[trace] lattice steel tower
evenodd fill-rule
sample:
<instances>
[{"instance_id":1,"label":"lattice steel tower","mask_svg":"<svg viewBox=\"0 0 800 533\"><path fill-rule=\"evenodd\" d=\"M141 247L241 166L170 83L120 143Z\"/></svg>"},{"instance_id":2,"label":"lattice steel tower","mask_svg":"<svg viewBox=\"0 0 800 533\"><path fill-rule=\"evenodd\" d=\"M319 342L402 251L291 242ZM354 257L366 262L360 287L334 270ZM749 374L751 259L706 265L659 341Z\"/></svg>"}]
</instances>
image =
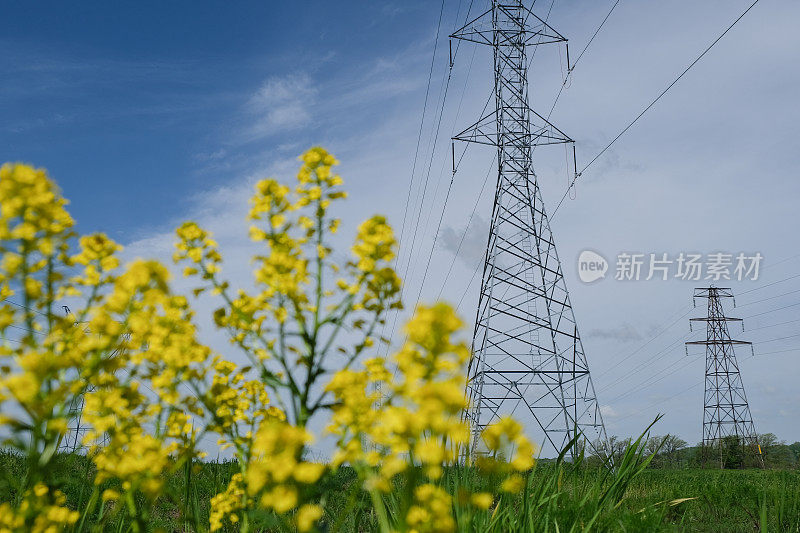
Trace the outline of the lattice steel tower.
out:
<instances>
[{"instance_id":1,"label":"lattice steel tower","mask_svg":"<svg viewBox=\"0 0 800 533\"><path fill-rule=\"evenodd\" d=\"M67 415L68 423L67 432L59 443L59 450L68 453L75 453L88 450L88 446L85 445L84 439L90 428L83 418L83 414L85 403L85 394L93 392L96 389L91 385L87 385L86 389L80 394L73 396L67 408ZM107 445L109 440L107 433L100 437L96 443L102 446ZM68 306L62 306L67 317L73 315ZM72 327L85 327L85 323L75 322ZM116 349L111 355L113 358L117 353Z\"/></svg>"},{"instance_id":2,"label":"lattice steel tower","mask_svg":"<svg viewBox=\"0 0 800 533\"><path fill-rule=\"evenodd\" d=\"M465 416L472 429L472 454L481 452L480 431L503 414L511 414L525 422L528 432L537 427L542 430L534 437L542 447L544 456L560 452L578 431L591 443L605 438L605 430L554 241L532 164L532 147L541 144L574 143L569 137L530 108L528 101L528 46L567 42L565 38L518 1L492 1L489 9L455 32L450 37L492 46L494 66L494 109L453 139L495 146L497 150L498 176L472 346L473 354L468 371L467 391L471 406Z\"/></svg>"},{"instance_id":3,"label":"lattice steel tower","mask_svg":"<svg viewBox=\"0 0 800 533\"><path fill-rule=\"evenodd\" d=\"M702 453L703 464L713 455L717 457L721 468L733 460L731 456L741 452L741 466L747 465L747 458L754 459L757 465L763 467L763 458L745 392L733 345L750 345L752 350L752 342L731 339L727 322L742 322L742 318L725 317L722 298L734 298L730 288L718 288L714 286L694 289L693 302L702 297L707 299L707 317L690 319L690 327L692 322L706 322L706 340L686 342L688 352L688 345L702 345L706 347L706 358Z\"/></svg>"}]
</instances>

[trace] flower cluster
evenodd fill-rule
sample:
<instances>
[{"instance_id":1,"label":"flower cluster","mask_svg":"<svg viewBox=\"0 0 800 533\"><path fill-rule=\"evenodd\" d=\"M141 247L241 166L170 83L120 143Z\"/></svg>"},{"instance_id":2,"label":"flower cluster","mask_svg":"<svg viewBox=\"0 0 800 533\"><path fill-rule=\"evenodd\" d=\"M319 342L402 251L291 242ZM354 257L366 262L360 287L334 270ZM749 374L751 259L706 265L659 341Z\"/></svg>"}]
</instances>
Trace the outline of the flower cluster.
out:
<instances>
[{"instance_id":1,"label":"flower cluster","mask_svg":"<svg viewBox=\"0 0 800 533\"><path fill-rule=\"evenodd\" d=\"M222 276L222 255L210 232L189 221L178 227L174 258L186 277L197 279L194 298L219 298L212 318L247 364L221 356L199 341L190 296L174 292L167 267L155 260L136 260L123 267L118 257L122 247L103 234L76 236L64 199L45 171L24 165L3 165L0 175L0 427L10 438L4 443L25 456L28 470L16 483L18 500L0 505L0 531L60 531L96 519L98 531L129 522L131 531L145 531L155 502L180 499L166 479L184 471L188 477L204 454L198 443L211 436L233 457L236 470L223 490L211 498L207 521L184 510L184 528L216 531L228 528L311 531L330 527L318 485L343 464L352 465L369 496L382 531L454 531L463 517L489 512L501 492L516 493L533 464L534 448L515 421L503 419L482 434L490 454L477 460L477 467L502 481L485 492L450 491L444 472L465 456L470 431L461 414L467 406L464 388L468 346L455 339L463 325L449 305L419 306L405 329L406 340L391 358L376 356L387 311L401 309L399 278L392 267L398 243L385 217L375 215L359 225L348 258L335 257L333 238L341 223L331 215L333 203L346 198L333 156L318 146L305 152L293 188L269 178L256 183L249 213L251 241L263 249L254 258L253 284L234 290ZM78 422L85 431L77 445L93 463L94 489L84 509L72 510L60 488L53 463ZM309 461L311 419L324 412L337 445L330 465ZM59 308L67 302L78 311L64 315Z\"/></svg>"},{"instance_id":2,"label":"flower cluster","mask_svg":"<svg viewBox=\"0 0 800 533\"><path fill-rule=\"evenodd\" d=\"M328 386L337 400L329 430L340 439L334 464L346 462L357 466L367 489L373 491L373 500L391 490L395 479L402 475L409 488L404 504L402 523L413 530L426 531L449 531L453 529L451 498L434 484L442 477L444 466L453 465L468 443L469 431L460 414L467 405L464 390L463 368L470 353L463 342L454 342L451 337L463 326L451 307L443 303L429 307L421 306L406 327L407 341L394 358L398 374L394 380L383 359L377 358L366 361L364 371L340 371ZM379 388L387 393L383 398L375 391ZM438 529L425 529L434 523Z\"/></svg>"},{"instance_id":3,"label":"flower cluster","mask_svg":"<svg viewBox=\"0 0 800 533\"><path fill-rule=\"evenodd\" d=\"M495 423L486 427L482 435L483 441L487 447L489 454L479 456L476 461L479 468L492 473L501 473L507 476L500 487L502 491L515 493L522 489L524 480L520 473L528 471L534 466L536 451L535 447L524 434L522 426L516 421L509 417L502 417Z\"/></svg>"},{"instance_id":4,"label":"flower cluster","mask_svg":"<svg viewBox=\"0 0 800 533\"><path fill-rule=\"evenodd\" d=\"M414 490L414 502L407 513L407 521L410 531L422 533L444 533L454 531L456 527L455 521L452 516L452 498L445 490L438 486L430 484L422 484Z\"/></svg>"},{"instance_id":5,"label":"flower cluster","mask_svg":"<svg viewBox=\"0 0 800 533\"><path fill-rule=\"evenodd\" d=\"M13 508L7 503L0 504L0 532L27 531L38 533L42 533L59 531L74 525L80 517L80 512L69 509L66 505L66 497L60 490L50 490L45 484L39 483L24 494L22 501L17 508Z\"/></svg>"},{"instance_id":6,"label":"flower cluster","mask_svg":"<svg viewBox=\"0 0 800 533\"><path fill-rule=\"evenodd\" d=\"M223 448L233 446L242 450L251 445L254 430L259 427L264 420L270 419L285 420L284 412L269 403L269 397L263 382L255 379L246 379L245 374L240 367L231 362L222 360L217 357L214 361L210 386L203 396L204 403L212 415L209 429L223 436L222 442ZM225 443L225 437L233 439Z\"/></svg>"},{"instance_id":7,"label":"flower cluster","mask_svg":"<svg viewBox=\"0 0 800 533\"><path fill-rule=\"evenodd\" d=\"M352 249L353 257L340 265L331 255L331 235L337 231L341 221L329 214L333 202L347 197L340 187L344 181L332 169L339 162L322 148L315 147L302 154L296 187L291 188L273 179L264 179L256 183L249 213L251 240L265 247L264 253L254 256L255 268L253 274L256 291L231 290L229 281L221 279L221 259L211 235L191 221L178 228L178 241L174 259L184 265L184 274L201 278L195 294L209 290L220 295L225 303L214 312L215 323L228 331L231 343L240 348L249 359L266 389L285 411L288 420L301 426L327 404L327 393L319 394L321 379L341 367L348 368L367 349L377 342L376 327L382 325L387 310L399 308L400 280L390 265L397 244L391 229L383 217L374 216L360 226ZM348 330L362 331L361 338L356 344L344 339ZM294 399L286 405L280 403L285 393ZM332 354L340 354L339 364L333 364Z\"/></svg>"},{"instance_id":8,"label":"flower cluster","mask_svg":"<svg viewBox=\"0 0 800 533\"><path fill-rule=\"evenodd\" d=\"M307 462L302 459L304 449L312 440L311 434L306 430L278 420L272 420L263 424L256 435L253 450L254 455L247 469L246 483L248 494L257 500L262 507L273 510L280 515L284 515L298 507L303 491L317 482L325 470L325 466L319 463ZM316 520L323 513L317 504L304 504L297 510L298 530L308 531Z\"/></svg>"},{"instance_id":9,"label":"flower cluster","mask_svg":"<svg viewBox=\"0 0 800 533\"><path fill-rule=\"evenodd\" d=\"M140 526L146 522L147 507L165 492L164 476L201 453L196 450L196 433L192 427L192 416L203 417L204 411L196 397L180 389L192 383L201 388L211 351L197 341L187 298L171 293L167 268L155 261L136 261L120 272L120 246L101 233L76 238L64 199L45 171L22 165L4 165L0 171L0 319L0 403L4 414L0 422L12 436L3 443L28 457L29 472L20 480L13 480L24 496L16 508L17 516L35 508L42 530L55 531L75 522L80 515L63 507L64 496L58 490L59 480L53 477L55 450L84 445L96 467L97 503L101 484L114 481L123 490L110 499L127 498L129 512ZM60 301L78 302L84 298L77 314L62 314ZM86 430L81 443L69 428L79 423ZM24 518L25 525L11 530L27 530L34 523ZM75 240L78 251L69 255Z\"/></svg>"},{"instance_id":10,"label":"flower cluster","mask_svg":"<svg viewBox=\"0 0 800 533\"><path fill-rule=\"evenodd\" d=\"M469 429L459 417L466 404L461 369L468 356L468 348L462 343L453 343L450 338L462 324L447 304L438 304L432 307L420 307L406 328L409 340L393 359L400 375L394 382L383 360L378 358L367 361L365 371L340 371L328 386L339 402L335 408L330 430L340 438L340 450L334 462L357 461L364 458L370 463L383 463L374 481L376 487L387 490L392 477L415 462L425 466L428 476L435 479L441 475L441 466L455 459L459 446L466 444ZM377 394L372 386L379 383L389 392L380 405L380 414L376 410ZM381 452L369 453L364 439L369 440ZM403 459L407 454L413 459L411 464Z\"/></svg>"},{"instance_id":11,"label":"flower cluster","mask_svg":"<svg viewBox=\"0 0 800 533\"><path fill-rule=\"evenodd\" d=\"M67 240L72 234L73 220L65 208L66 202L55 185L48 177L46 171L22 164L3 164L0 171L0 249L3 253L3 285L9 290L6 282L17 274L23 273L28 281L26 289L32 299L38 297L44 288L43 282L32 275L46 270L51 261L58 259L66 262Z\"/></svg>"},{"instance_id":12,"label":"flower cluster","mask_svg":"<svg viewBox=\"0 0 800 533\"><path fill-rule=\"evenodd\" d=\"M234 473L225 491L212 497L210 501L210 530L213 532L222 529L226 521L233 525L239 523L239 512L244 509L248 501L244 488L242 473Z\"/></svg>"}]
</instances>

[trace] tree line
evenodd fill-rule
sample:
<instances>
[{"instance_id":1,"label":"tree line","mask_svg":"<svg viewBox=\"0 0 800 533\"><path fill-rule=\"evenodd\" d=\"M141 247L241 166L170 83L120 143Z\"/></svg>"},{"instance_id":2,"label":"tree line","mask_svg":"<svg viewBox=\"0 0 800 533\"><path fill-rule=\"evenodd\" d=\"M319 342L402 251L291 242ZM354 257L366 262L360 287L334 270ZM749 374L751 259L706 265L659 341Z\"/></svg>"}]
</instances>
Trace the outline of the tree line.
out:
<instances>
[{"instance_id":1,"label":"tree line","mask_svg":"<svg viewBox=\"0 0 800 533\"><path fill-rule=\"evenodd\" d=\"M739 468L751 466L757 466L736 437L730 437L723 440L721 447L714 450L704 450L700 443L692 446L676 435L650 435L642 444L646 455L653 455L650 468L690 468L715 465L727 468ZM758 434L758 442L760 446L765 468L776 469L800 469L800 442L788 443L780 439L773 433ZM598 441L594 443L594 453L587 459L591 462L617 464L634 440L630 438L622 438L615 435L608 438L606 442Z\"/></svg>"}]
</instances>

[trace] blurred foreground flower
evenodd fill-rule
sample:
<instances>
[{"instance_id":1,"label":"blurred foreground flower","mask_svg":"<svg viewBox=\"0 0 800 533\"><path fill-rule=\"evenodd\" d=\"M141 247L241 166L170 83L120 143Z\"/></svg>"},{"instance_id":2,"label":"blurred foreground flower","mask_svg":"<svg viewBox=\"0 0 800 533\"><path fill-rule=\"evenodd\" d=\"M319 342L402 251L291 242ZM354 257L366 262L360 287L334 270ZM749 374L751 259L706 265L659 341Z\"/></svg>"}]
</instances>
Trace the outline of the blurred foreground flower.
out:
<instances>
[{"instance_id":1,"label":"blurred foreground flower","mask_svg":"<svg viewBox=\"0 0 800 533\"><path fill-rule=\"evenodd\" d=\"M186 507L182 515L187 529L313 530L326 520L326 495L318 488L326 476L345 466L355 468L383 531L454 531L459 516L490 511L498 493L519 491L523 473L532 469L535 450L516 423L506 418L485 430L484 438L491 453L477 464L500 480L495 492L449 491L443 476L446 468L458 468L470 436L461 414L466 405L463 369L470 355L467 346L454 338L463 326L450 305L419 306L406 327L406 342L390 359L376 356L387 312L402 309L399 278L391 266L398 244L384 216L373 216L359 225L349 258L337 261L332 242L341 222L330 214L335 203L346 198L333 155L314 147L301 156L301 165L293 188L268 178L257 183L250 204L250 238L264 250L254 257L253 290L235 289L223 277L223 257L210 232L191 221L178 227L175 260L185 276L195 280L194 297L207 292L220 301L212 319L249 363L240 366L199 342L189 297L173 292L167 267L154 260L137 260L121 269L118 255L122 247L101 233L78 237L59 191L43 170L15 163L0 168L0 355L0 427L9 437L4 443L25 457L28 468L23 478L3 474L18 496L0 505L0 531L58 531L92 520L100 529L125 521L132 531L147 531L156 502L181 500L167 481L170 476L184 473L188 487L197 462L205 456L197 442L211 435L234 456L236 472L211 501L207 522ZM53 464L79 417L85 432L82 443L93 464L94 491L77 511L68 505ZM318 414L327 417L338 446L329 465L308 460L309 422ZM389 511L390 491L403 487L394 511ZM78 313L66 317L59 309L67 301Z\"/></svg>"}]
</instances>

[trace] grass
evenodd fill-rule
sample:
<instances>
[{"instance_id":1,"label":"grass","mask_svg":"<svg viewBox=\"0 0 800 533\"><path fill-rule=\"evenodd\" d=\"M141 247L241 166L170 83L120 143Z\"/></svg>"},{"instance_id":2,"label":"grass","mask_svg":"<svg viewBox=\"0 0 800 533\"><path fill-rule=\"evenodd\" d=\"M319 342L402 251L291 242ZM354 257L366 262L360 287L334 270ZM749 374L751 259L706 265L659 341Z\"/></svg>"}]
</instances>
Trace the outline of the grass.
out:
<instances>
[{"instance_id":1,"label":"grass","mask_svg":"<svg viewBox=\"0 0 800 533\"><path fill-rule=\"evenodd\" d=\"M518 496L504 496L497 506L497 511L457 517L462 531L681 531L723 532L784 531L800 532L800 471L756 470L647 469L641 462L633 461L612 473L597 467L541 463L530 473L525 490ZM196 464L188 485L185 473L166 480L176 498L163 498L156 503L147 522L152 531L193 531L190 518L195 515L200 523L207 523L209 499L223 489L238 465L230 462L207 462ZM328 531L375 531L376 524L369 497L360 489L354 471L344 468L325 476L317 486L326 510L324 525ZM84 456L58 456L57 479L68 498L69 506L83 509L93 490L91 465ZM490 481L470 469L454 468L446 471L441 482L455 495L462 488L475 493ZM18 479L25 474L25 463L20 457L9 453L0 453L0 471ZM118 513L113 522L104 524L103 531L127 531L123 513ZM0 501L13 501L16 495L10 483L0 484ZM403 487L398 485L388 499L390 513L393 508L392 500L400 497ZM90 530L96 519L94 515L86 517L83 529ZM268 517L263 517L262 530L270 530Z\"/></svg>"}]
</instances>

